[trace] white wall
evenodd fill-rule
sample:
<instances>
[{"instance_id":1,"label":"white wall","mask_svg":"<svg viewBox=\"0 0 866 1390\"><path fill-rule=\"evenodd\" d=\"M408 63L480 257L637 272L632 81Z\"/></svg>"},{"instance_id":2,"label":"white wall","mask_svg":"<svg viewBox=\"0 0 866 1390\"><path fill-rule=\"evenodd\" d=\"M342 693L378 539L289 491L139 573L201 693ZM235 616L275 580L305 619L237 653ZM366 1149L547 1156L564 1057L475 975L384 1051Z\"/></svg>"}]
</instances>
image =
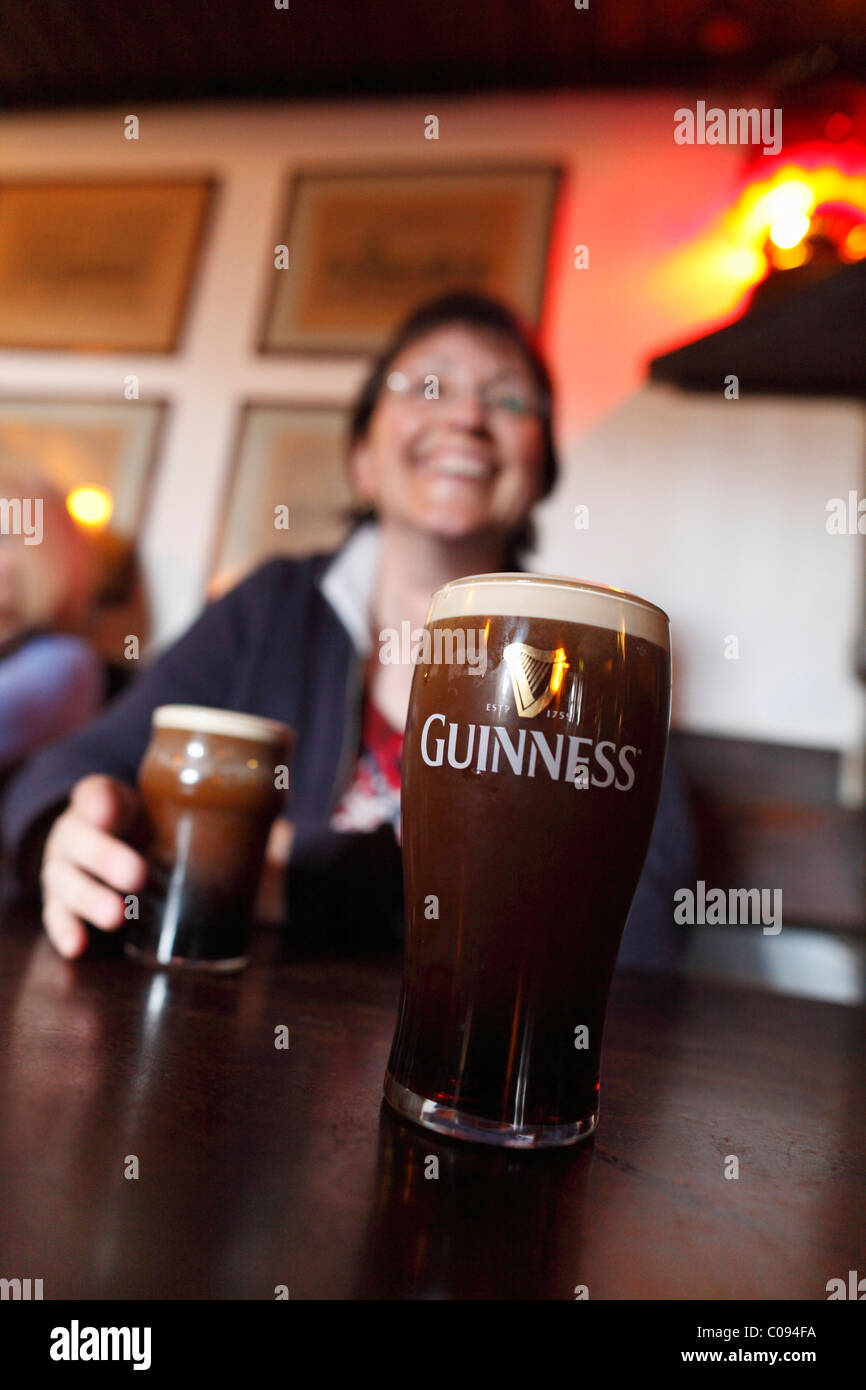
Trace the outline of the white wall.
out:
<instances>
[{"instance_id":1,"label":"white wall","mask_svg":"<svg viewBox=\"0 0 866 1390\"><path fill-rule=\"evenodd\" d=\"M863 611L863 537L827 533L826 499L864 493L863 467L866 456L866 411L854 403L766 398L730 400L647 385L628 397L588 434L568 447L568 481L543 510L543 556L553 569L637 592L661 604L671 615L675 666L674 722L683 729L825 747L853 747L861 734L863 699L853 673L855 641ZM589 529L575 529L575 506L589 507Z\"/></svg>"},{"instance_id":2,"label":"white wall","mask_svg":"<svg viewBox=\"0 0 866 1390\"><path fill-rule=\"evenodd\" d=\"M159 640L183 628L199 608L240 405L251 396L349 401L363 373L363 362L257 358L254 348L286 179L293 166L364 165L541 159L561 162L567 173L551 255L544 334L559 392L558 426L566 473L562 489L545 511L539 567L567 570L645 592L669 607L676 624L680 675L678 719L690 728L846 747L857 739L860 701L846 668L860 586L854 537L829 549L815 535L816 477L823 476L823 499L860 483L863 426L854 408L657 401L638 390L648 357L725 311L727 286L710 278L687 294L665 289L657 269L731 201L742 171L742 152L722 146L680 147L673 142L673 111L692 99L687 92L643 97L553 95L381 103L143 108L139 142L123 140L121 110L0 117L0 176L211 174L221 185L181 351L172 358L0 352L0 393L121 395L124 374L138 373L143 397L168 397L172 404L164 450L141 540ZM807 663L802 637L819 632L826 661L818 684ZM733 631L743 638L740 663L719 661L718 637ZM592 502L592 526L582 537L570 526L574 502ZM579 242L590 247L590 271L573 270L572 247ZM731 428L737 436L733 456L723 435L705 449L706 432ZM424 116L439 115L440 141L424 140ZM808 554L819 568L811 585L798 558ZM759 634L756 613L778 623ZM591 460L603 460L604 469L590 480Z\"/></svg>"}]
</instances>

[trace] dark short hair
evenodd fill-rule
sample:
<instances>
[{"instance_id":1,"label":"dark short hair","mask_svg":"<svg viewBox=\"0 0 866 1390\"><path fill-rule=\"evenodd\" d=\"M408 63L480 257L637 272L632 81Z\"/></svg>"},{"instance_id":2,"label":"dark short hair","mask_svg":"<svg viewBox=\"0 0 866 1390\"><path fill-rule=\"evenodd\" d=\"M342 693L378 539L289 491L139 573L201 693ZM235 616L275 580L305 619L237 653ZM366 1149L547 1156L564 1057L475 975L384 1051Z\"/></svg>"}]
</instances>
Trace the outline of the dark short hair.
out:
<instances>
[{"instance_id":1,"label":"dark short hair","mask_svg":"<svg viewBox=\"0 0 866 1390\"><path fill-rule=\"evenodd\" d=\"M532 329L501 301L480 292L469 290L452 290L420 305L404 319L374 363L360 390L350 417L348 433L349 448L364 439L393 363L406 347L444 326L459 325L503 338L517 348L546 407L542 417L544 453L541 498L553 491L558 477L558 466L552 432L552 385L549 373ZM531 523L527 518L509 539L508 550L515 564L523 553L532 547L535 539ZM351 514L356 525L375 516L374 508L354 509Z\"/></svg>"}]
</instances>

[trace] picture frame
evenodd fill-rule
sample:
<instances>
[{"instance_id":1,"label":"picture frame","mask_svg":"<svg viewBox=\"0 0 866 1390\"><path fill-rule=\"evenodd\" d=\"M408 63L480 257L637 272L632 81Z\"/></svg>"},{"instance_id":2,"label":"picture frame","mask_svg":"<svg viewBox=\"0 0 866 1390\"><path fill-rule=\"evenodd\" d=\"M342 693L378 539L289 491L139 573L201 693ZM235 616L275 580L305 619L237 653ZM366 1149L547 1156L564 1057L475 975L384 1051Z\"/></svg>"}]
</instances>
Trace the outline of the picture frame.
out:
<instances>
[{"instance_id":1,"label":"picture frame","mask_svg":"<svg viewBox=\"0 0 866 1390\"><path fill-rule=\"evenodd\" d=\"M348 532L353 498L345 463L348 408L325 402L292 402L258 399L245 402L240 412L233 458L211 565L208 593L211 598L228 590L262 561L275 556L295 556L335 548Z\"/></svg>"},{"instance_id":2,"label":"picture frame","mask_svg":"<svg viewBox=\"0 0 866 1390\"><path fill-rule=\"evenodd\" d=\"M190 301L194 275L214 198L215 181L211 178L101 179L0 181L0 349L163 354L176 350Z\"/></svg>"},{"instance_id":3,"label":"picture frame","mask_svg":"<svg viewBox=\"0 0 866 1390\"><path fill-rule=\"evenodd\" d=\"M262 353L369 353L381 348L394 327L414 306L450 288L475 288L501 299L536 324L541 313L549 239L560 178L559 166L540 164L529 166L470 166L431 169L301 170L291 178L274 245L288 248L288 268L277 268L274 252L259 347Z\"/></svg>"},{"instance_id":4,"label":"picture frame","mask_svg":"<svg viewBox=\"0 0 866 1390\"><path fill-rule=\"evenodd\" d=\"M0 466L36 479L45 479L67 495L74 488L90 484L107 490L114 501L110 528L119 536L131 542L139 532L148 501L168 408L165 400L50 399L0 396Z\"/></svg>"}]
</instances>

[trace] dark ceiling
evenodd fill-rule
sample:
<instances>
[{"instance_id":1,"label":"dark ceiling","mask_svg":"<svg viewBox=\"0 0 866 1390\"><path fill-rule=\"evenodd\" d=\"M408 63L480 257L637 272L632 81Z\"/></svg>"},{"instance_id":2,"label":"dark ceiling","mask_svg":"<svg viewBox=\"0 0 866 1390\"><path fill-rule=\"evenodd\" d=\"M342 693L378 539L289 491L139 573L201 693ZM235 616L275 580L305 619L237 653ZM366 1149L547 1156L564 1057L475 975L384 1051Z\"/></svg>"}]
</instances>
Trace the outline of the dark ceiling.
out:
<instances>
[{"instance_id":1,"label":"dark ceiling","mask_svg":"<svg viewBox=\"0 0 866 1390\"><path fill-rule=\"evenodd\" d=\"M165 101L398 95L519 89L651 85L705 81L724 86L759 80L782 86L814 76L866 76L866 5L863 0L588 0L588 9L575 9L574 0L289 0L289 9L276 9L273 0L0 0L0 107L11 108Z\"/></svg>"}]
</instances>

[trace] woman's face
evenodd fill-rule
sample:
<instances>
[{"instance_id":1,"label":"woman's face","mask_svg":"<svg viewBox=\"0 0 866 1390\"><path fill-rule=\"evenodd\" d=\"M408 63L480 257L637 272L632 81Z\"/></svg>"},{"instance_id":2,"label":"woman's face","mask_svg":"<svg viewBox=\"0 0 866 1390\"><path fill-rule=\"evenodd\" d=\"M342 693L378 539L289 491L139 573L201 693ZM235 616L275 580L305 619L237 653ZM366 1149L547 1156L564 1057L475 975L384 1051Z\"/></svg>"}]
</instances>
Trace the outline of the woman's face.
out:
<instances>
[{"instance_id":1,"label":"woman's face","mask_svg":"<svg viewBox=\"0 0 866 1390\"><path fill-rule=\"evenodd\" d=\"M507 533L522 522L542 492L544 441L538 389L518 349L507 339L457 324L433 331L404 350L392 364L364 441L356 446L351 459L356 486L384 520L396 520L430 534L457 540L481 532Z\"/></svg>"}]
</instances>

